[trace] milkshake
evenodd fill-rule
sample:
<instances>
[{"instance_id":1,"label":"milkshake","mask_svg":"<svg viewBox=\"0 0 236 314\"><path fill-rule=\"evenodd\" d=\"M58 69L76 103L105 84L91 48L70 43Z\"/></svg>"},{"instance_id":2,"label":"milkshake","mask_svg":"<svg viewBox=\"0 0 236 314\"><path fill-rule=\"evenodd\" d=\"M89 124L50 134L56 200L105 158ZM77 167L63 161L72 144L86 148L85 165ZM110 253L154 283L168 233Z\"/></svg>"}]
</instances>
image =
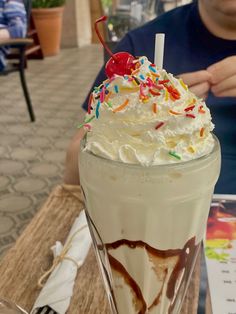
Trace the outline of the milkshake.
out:
<instances>
[{"instance_id":1,"label":"milkshake","mask_svg":"<svg viewBox=\"0 0 236 314\"><path fill-rule=\"evenodd\" d=\"M210 113L204 102L191 93L183 82L165 71L157 69L145 56L134 61L134 67L130 75L114 76L95 89L90 98L89 109L83 126L89 130L81 145L80 166L81 185L84 192L88 219L113 312L121 314L151 313L156 314L179 313L186 289L204 233L214 186L218 178L220 167L220 150L218 141L212 134L213 126Z\"/></svg>"}]
</instances>

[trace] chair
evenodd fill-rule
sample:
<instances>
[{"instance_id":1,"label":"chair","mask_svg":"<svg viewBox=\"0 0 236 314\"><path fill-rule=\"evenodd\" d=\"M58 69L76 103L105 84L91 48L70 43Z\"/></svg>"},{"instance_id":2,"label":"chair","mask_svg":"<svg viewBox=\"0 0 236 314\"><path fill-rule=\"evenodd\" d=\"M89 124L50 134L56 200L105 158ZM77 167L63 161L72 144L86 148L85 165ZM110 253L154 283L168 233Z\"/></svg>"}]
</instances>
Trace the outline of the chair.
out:
<instances>
[{"instance_id":1,"label":"chair","mask_svg":"<svg viewBox=\"0 0 236 314\"><path fill-rule=\"evenodd\" d=\"M25 76L26 60L25 55L26 47L33 44L33 40L28 38L21 38L17 39L0 40L0 47L6 46L10 46L17 50L17 53L13 52L13 56L9 55L10 59L14 58L14 63L9 63L6 67L0 74L1 76L5 75L4 76L9 74L13 72L19 72L21 84L26 102L31 121L32 122L36 121L35 120L35 115L33 109L29 92L27 85ZM31 0L24 0L27 16L27 21L29 22L30 15L31 9Z\"/></svg>"}]
</instances>

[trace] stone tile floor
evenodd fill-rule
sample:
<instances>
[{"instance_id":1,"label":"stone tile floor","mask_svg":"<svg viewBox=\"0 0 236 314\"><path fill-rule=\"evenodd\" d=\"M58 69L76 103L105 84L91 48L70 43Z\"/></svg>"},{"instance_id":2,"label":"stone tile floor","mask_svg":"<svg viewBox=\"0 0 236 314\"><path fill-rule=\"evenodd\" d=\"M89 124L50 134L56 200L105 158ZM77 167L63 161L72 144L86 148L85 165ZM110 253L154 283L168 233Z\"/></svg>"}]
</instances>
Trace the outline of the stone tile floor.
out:
<instances>
[{"instance_id":1,"label":"stone tile floor","mask_svg":"<svg viewBox=\"0 0 236 314\"><path fill-rule=\"evenodd\" d=\"M52 190L54 186L62 182L65 154L70 139L76 130L76 126L83 118L84 114L81 105L97 72L102 64L102 49L96 45L80 48L63 50L60 55L42 60L33 60L29 62L29 67L26 73L29 87L36 116L36 122L31 124L19 81L18 74L12 74L7 77L0 77L0 259L7 249L14 243L16 239L35 214Z\"/></svg>"}]
</instances>

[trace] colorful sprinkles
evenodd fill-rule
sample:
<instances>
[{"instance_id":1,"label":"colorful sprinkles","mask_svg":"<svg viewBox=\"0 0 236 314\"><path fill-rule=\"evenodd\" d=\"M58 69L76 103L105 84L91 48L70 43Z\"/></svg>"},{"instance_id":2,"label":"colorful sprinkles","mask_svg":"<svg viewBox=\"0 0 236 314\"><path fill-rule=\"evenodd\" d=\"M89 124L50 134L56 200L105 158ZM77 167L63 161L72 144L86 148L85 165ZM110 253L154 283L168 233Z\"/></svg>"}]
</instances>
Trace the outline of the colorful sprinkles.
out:
<instances>
[{"instance_id":1,"label":"colorful sprinkles","mask_svg":"<svg viewBox=\"0 0 236 314\"><path fill-rule=\"evenodd\" d=\"M89 98L88 107L88 114L91 114L92 105L93 101L93 93L91 93Z\"/></svg>"},{"instance_id":2,"label":"colorful sprinkles","mask_svg":"<svg viewBox=\"0 0 236 314\"><path fill-rule=\"evenodd\" d=\"M135 81L137 85L140 85L140 82L138 78L133 75L132 76L133 80Z\"/></svg>"},{"instance_id":3,"label":"colorful sprinkles","mask_svg":"<svg viewBox=\"0 0 236 314\"><path fill-rule=\"evenodd\" d=\"M156 115L157 111L157 104L155 103L154 102L152 106L152 110Z\"/></svg>"},{"instance_id":4,"label":"colorful sprinkles","mask_svg":"<svg viewBox=\"0 0 236 314\"><path fill-rule=\"evenodd\" d=\"M158 91L152 90L154 89L149 89L149 92L154 96L158 96L162 94Z\"/></svg>"},{"instance_id":5,"label":"colorful sprinkles","mask_svg":"<svg viewBox=\"0 0 236 314\"><path fill-rule=\"evenodd\" d=\"M152 72L156 73L156 69L151 65L150 64L149 68Z\"/></svg>"},{"instance_id":6,"label":"colorful sprinkles","mask_svg":"<svg viewBox=\"0 0 236 314\"><path fill-rule=\"evenodd\" d=\"M193 118L193 119L197 117L193 114L186 114L185 116L189 118Z\"/></svg>"},{"instance_id":7,"label":"colorful sprinkles","mask_svg":"<svg viewBox=\"0 0 236 314\"><path fill-rule=\"evenodd\" d=\"M112 103L108 101L106 103L111 109L112 107Z\"/></svg>"},{"instance_id":8,"label":"colorful sprinkles","mask_svg":"<svg viewBox=\"0 0 236 314\"><path fill-rule=\"evenodd\" d=\"M181 78L180 77L179 81L183 88L186 90L188 89L187 85L185 84Z\"/></svg>"},{"instance_id":9,"label":"colorful sprinkles","mask_svg":"<svg viewBox=\"0 0 236 314\"><path fill-rule=\"evenodd\" d=\"M157 101L153 98L159 96L167 102L170 101L170 104L181 99L181 93L173 84L168 78L170 77L165 74L164 79L160 79L160 74L156 68L155 64L150 64L148 68L149 72L144 75L140 71L140 66L145 63L144 59L134 60L135 65L135 69L133 70L131 75L124 75L125 85L119 84L110 85L116 78L116 76L106 80L105 82L98 87L94 87L94 92L90 94L88 105L88 115L94 110L94 115L90 118L85 119L85 121L78 126L78 128L85 127L90 131L91 127L90 123L94 118L98 119L100 115L100 109L101 105L105 104L105 106L109 107L113 113L121 112L123 110L129 105L129 98L125 99L125 101L115 108L112 103L112 99L115 95L120 93L126 94L139 92L139 98L140 102L145 107L147 102L150 109L154 114L158 114L158 108ZM198 113L202 114L207 113L203 105L197 106L197 99L192 97L184 109L177 109L179 106L174 106L168 110L169 115L180 116L187 118L195 119ZM181 156L174 151L168 151L169 156L178 160L181 160ZM153 128L157 131L167 123L162 121L157 123ZM185 149L190 153L194 154L197 149L190 145ZM205 134L205 128L203 127L197 132L202 139ZM179 82L182 87L181 91L189 89L180 78ZM181 105L181 102L176 103Z\"/></svg>"},{"instance_id":10,"label":"colorful sprinkles","mask_svg":"<svg viewBox=\"0 0 236 314\"><path fill-rule=\"evenodd\" d=\"M189 152L193 154L194 152L195 154L195 148L193 146L189 146L188 149Z\"/></svg>"},{"instance_id":11,"label":"colorful sprinkles","mask_svg":"<svg viewBox=\"0 0 236 314\"><path fill-rule=\"evenodd\" d=\"M98 101L96 108L95 114L97 119L99 118L99 111L101 103L102 102Z\"/></svg>"},{"instance_id":12,"label":"colorful sprinkles","mask_svg":"<svg viewBox=\"0 0 236 314\"><path fill-rule=\"evenodd\" d=\"M145 80L145 78L143 74L139 75L139 77L143 80Z\"/></svg>"},{"instance_id":13,"label":"colorful sprinkles","mask_svg":"<svg viewBox=\"0 0 236 314\"><path fill-rule=\"evenodd\" d=\"M169 110L169 114L170 113L174 115L182 115L182 113L171 110Z\"/></svg>"},{"instance_id":14,"label":"colorful sprinkles","mask_svg":"<svg viewBox=\"0 0 236 314\"><path fill-rule=\"evenodd\" d=\"M192 111L195 107L195 105L191 105L193 106L190 106L184 109L185 112Z\"/></svg>"},{"instance_id":15,"label":"colorful sprinkles","mask_svg":"<svg viewBox=\"0 0 236 314\"><path fill-rule=\"evenodd\" d=\"M113 110L114 113L118 112L122 110L128 105L129 101L127 98L124 103L118 107Z\"/></svg>"},{"instance_id":16,"label":"colorful sprinkles","mask_svg":"<svg viewBox=\"0 0 236 314\"><path fill-rule=\"evenodd\" d=\"M205 128L204 130L203 126L200 130L200 137L203 137L204 135Z\"/></svg>"},{"instance_id":17,"label":"colorful sprinkles","mask_svg":"<svg viewBox=\"0 0 236 314\"><path fill-rule=\"evenodd\" d=\"M169 151L169 155L179 160L181 160L181 158L177 153L173 151Z\"/></svg>"},{"instance_id":18,"label":"colorful sprinkles","mask_svg":"<svg viewBox=\"0 0 236 314\"><path fill-rule=\"evenodd\" d=\"M163 122L161 122L157 124L155 128L157 130L162 127L165 123Z\"/></svg>"},{"instance_id":19,"label":"colorful sprinkles","mask_svg":"<svg viewBox=\"0 0 236 314\"><path fill-rule=\"evenodd\" d=\"M95 118L95 115L93 115L93 116L87 119L85 119L85 121L77 126L77 128L80 128L89 123Z\"/></svg>"},{"instance_id":20,"label":"colorful sprinkles","mask_svg":"<svg viewBox=\"0 0 236 314\"><path fill-rule=\"evenodd\" d=\"M104 85L102 88L102 91L100 93L100 102L103 103L105 99L105 95L107 95L105 93L106 89Z\"/></svg>"},{"instance_id":21,"label":"colorful sprinkles","mask_svg":"<svg viewBox=\"0 0 236 314\"><path fill-rule=\"evenodd\" d=\"M118 85L116 85L115 84L114 89L117 94L119 93L119 89Z\"/></svg>"},{"instance_id":22,"label":"colorful sprinkles","mask_svg":"<svg viewBox=\"0 0 236 314\"><path fill-rule=\"evenodd\" d=\"M203 105L201 105L198 110L199 113L203 113L204 115L205 111L203 108Z\"/></svg>"}]
</instances>

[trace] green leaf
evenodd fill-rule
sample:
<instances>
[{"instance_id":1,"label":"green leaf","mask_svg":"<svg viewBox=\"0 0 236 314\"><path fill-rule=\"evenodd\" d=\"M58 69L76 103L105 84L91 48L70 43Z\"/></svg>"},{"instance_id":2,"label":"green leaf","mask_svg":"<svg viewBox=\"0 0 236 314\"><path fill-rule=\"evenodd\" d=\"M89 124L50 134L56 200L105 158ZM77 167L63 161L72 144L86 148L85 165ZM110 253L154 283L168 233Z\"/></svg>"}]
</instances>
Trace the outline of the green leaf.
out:
<instances>
[{"instance_id":1,"label":"green leaf","mask_svg":"<svg viewBox=\"0 0 236 314\"><path fill-rule=\"evenodd\" d=\"M32 7L35 8L49 8L60 7L65 5L66 0L33 0L32 3Z\"/></svg>"}]
</instances>

